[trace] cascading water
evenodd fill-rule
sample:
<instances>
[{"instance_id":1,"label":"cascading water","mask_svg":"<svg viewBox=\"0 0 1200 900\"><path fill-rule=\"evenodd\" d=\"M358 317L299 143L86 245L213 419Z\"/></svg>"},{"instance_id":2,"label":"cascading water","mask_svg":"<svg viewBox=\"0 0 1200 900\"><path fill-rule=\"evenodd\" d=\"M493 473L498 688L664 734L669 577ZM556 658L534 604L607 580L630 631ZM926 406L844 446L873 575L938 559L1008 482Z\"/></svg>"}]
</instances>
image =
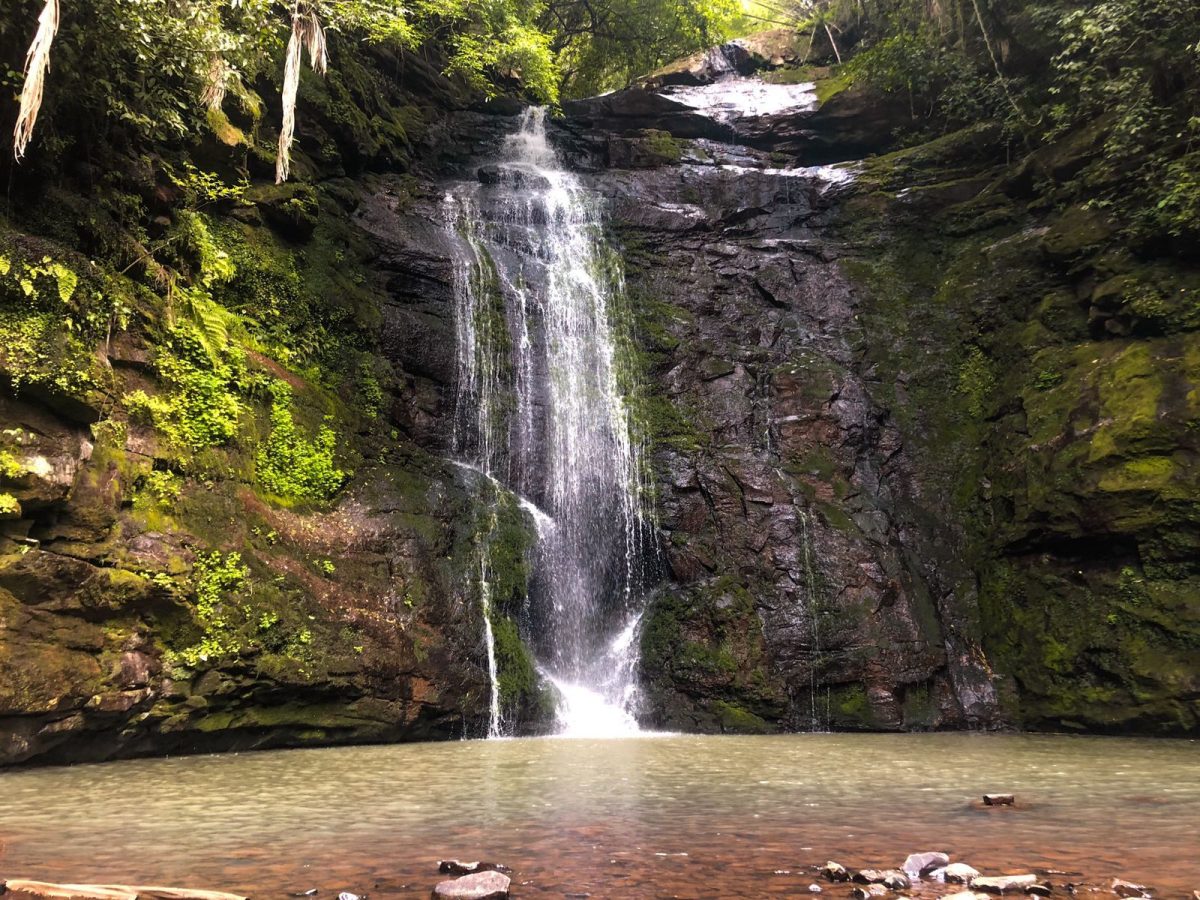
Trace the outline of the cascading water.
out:
<instances>
[{"instance_id":1,"label":"cascading water","mask_svg":"<svg viewBox=\"0 0 1200 900\"><path fill-rule=\"evenodd\" d=\"M544 109L531 108L522 115L517 132L505 141L497 164L481 170L482 184L458 184L446 197L447 226L458 236L457 287L458 389L454 440L456 453L550 518L535 517L538 541L529 601L523 624L544 676L557 690L559 732L571 735L608 736L635 732L636 678L640 594L646 583L653 539L643 515L643 468L625 400L629 375L620 368L618 349L626 339L621 320L622 274L619 261L603 237L600 202L561 164L547 137ZM488 561L481 561L481 595L485 618L493 615L488 592ZM502 729L494 703L491 734Z\"/></svg>"}]
</instances>

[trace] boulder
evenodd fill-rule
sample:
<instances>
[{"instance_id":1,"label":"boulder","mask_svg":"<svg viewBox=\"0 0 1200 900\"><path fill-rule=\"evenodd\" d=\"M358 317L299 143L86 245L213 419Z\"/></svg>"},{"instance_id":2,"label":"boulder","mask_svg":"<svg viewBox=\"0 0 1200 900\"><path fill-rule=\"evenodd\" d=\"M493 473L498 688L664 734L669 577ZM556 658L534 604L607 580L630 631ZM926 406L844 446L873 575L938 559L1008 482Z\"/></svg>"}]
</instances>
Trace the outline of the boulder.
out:
<instances>
[{"instance_id":1,"label":"boulder","mask_svg":"<svg viewBox=\"0 0 1200 900\"><path fill-rule=\"evenodd\" d=\"M844 866L834 861L828 861L820 870L821 875L830 881L837 882L844 882L850 880L850 873Z\"/></svg>"},{"instance_id":2,"label":"boulder","mask_svg":"<svg viewBox=\"0 0 1200 900\"><path fill-rule=\"evenodd\" d=\"M1038 883L1037 876L1032 874L1021 874L990 877L975 877L970 883L972 890L996 894L1018 892L1023 892L1029 887Z\"/></svg>"},{"instance_id":3,"label":"boulder","mask_svg":"<svg viewBox=\"0 0 1200 900\"><path fill-rule=\"evenodd\" d=\"M979 877L981 873L968 864L959 862L950 864L932 874L940 880L954 884L970 884L974 879Z\"/></svg>"},{"instance_id":4,"label":"boulder","mask_svg":"<svg viewBox=\"0 0 1200 900\"><path fill-rule=\"evenodd\" d=\"M435 900L506 900L509 896L510 878L503 874L495 871L484 871L441 882L434 889L432 896Z\"/></svg>"},{"instance_id":5,"label":"boulder","mask_svg":"<svg viewBox=\"0 0 1200 900\"><path fill-rule=\"evenodd\" d=\"M949 856L945 853L934 851L928 851L910 854L905 860L901 867L902 871L912 878L918 878L931 872L936 869L943 868L950 864Z\"/></svg>"}]
</instances>

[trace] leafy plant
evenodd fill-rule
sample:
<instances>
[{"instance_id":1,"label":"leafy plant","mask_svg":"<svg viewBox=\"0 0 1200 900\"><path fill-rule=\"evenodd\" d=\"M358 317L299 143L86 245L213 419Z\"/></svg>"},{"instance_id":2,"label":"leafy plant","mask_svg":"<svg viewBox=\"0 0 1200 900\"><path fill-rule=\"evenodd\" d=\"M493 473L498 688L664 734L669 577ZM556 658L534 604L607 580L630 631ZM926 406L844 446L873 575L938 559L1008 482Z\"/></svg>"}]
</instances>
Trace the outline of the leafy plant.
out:
<instances>
[{"instance_id":1,"label":"leafy plant","mask_svg":"<svg viewBox=\"0 0 1200 900\"><path fill-rule=\"evenodd\" d=\"M291 389L283 381L273 381L269 387L272 398L271 417L272 431L257 451L256 468L259 481L267 491L283 498L311 500L328 500L340 489L347 477L344 471L336 467L334 460L336 436L328 421L320 427L314 439L304 438L295 422L291 409Z\"/></svg>"}]
</instances>

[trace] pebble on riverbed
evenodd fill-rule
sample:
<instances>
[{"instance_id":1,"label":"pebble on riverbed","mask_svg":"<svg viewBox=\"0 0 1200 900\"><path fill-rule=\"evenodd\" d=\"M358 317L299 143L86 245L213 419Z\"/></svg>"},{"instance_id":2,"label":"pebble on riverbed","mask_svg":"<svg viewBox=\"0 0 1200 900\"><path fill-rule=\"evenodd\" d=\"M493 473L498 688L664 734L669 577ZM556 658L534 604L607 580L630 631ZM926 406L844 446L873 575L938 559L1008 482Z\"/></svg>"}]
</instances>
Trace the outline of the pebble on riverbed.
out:
<instances>
[{"instance_id":1,"label":"pebble on riverbed","mask_svg":"<svg viewBox=\"0 0 1200 900\"><path fill-rule=\"evenodd\" d=\"M510 880L506 875L493 870L489 870L441 882L435 888L432 895L433 900L508 900Z\"/></svg>"},{"instance_id":2,"label":"pebble on riverbed","mask_svg":"<svg viewBox=\"0 0 1200 900\"><path fill-rule=\"evenodd\" d=\"M983 795L983 801L986 806L1011 806L1015 805L1015 795L1008 793L991 793Z\"/></svg>"}]
</instances>

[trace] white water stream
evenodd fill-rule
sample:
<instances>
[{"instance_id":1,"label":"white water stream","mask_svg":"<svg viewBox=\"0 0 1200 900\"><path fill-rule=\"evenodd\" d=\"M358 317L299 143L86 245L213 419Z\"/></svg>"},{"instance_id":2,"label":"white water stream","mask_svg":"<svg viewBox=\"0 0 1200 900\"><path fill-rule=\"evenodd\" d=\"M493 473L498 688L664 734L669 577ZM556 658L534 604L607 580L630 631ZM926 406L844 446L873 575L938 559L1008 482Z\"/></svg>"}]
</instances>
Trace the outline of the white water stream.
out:
<instances>
[{"instance_id":1,"label":"white water stream","mask_svg":"<svg viewBox=\"0 0 1200 900\"><path fill-rule=\"evenodd\" d=\"M481 184L457 184L445 197L447 224L460 251L456 264L458 367L455 452L485 476L517 495L534 520L538 539L530 598L519 625L535 651L539 669L558 697L558 732L569 735L614 736L636 733L637 626L651 534L643 516L643 470L624 395L630 382L621 367L623 278L619 259L604 240L599 200L565 169L547 138L544 109L526 110ZM482 537L479 592L489 643L493 616L509 614L493 608L488 536ZM504 712L497 688L494 647L489 647L493 700L489 736L504 734Z\"/></svg>"}]
</instances>

